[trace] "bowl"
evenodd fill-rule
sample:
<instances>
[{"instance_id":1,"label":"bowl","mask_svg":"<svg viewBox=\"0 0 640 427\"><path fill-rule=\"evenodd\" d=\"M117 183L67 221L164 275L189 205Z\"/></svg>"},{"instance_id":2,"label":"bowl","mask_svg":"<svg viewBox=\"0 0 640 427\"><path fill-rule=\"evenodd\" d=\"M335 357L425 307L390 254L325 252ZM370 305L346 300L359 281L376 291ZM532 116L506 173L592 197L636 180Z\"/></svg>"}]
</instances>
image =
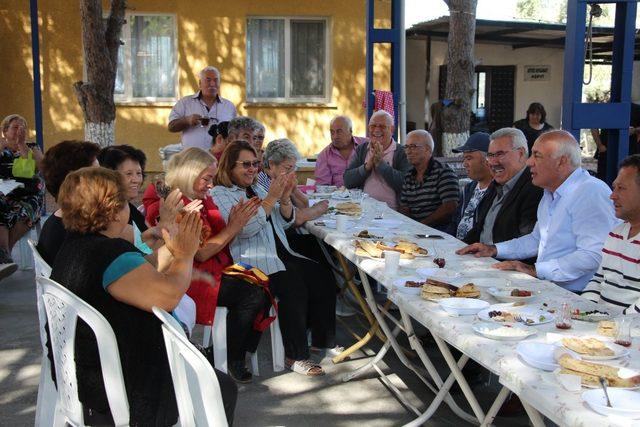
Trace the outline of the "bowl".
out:
<instances>
[{"instance_id":1,"label":"bowl","mask_svg":"<svg viewBox=\"0 0 640 427\"><path fill-rule=\"evenodd\" d=\"M516 348L517 353L528 365L546 371L553 371L559 367L555 357L555 352L558 347L557 345L539 342L520 342Z\"/></svg>"},{"instance_id":2,"label":"bowl","mask_svg":"<svg viewBox=\"0 0 640 427\"><path fill-rule=\"evenodd\" d=\"M582 393L582 399L597 413L607 416L611 415L634 419L640 419L640 393L635 391L608 388L608 393L612 406L611 408L606 405L606 399L602 389L594 389L586 391Z\"/></svg>"},{"instance_id":3,"label":"bowl","mask_svg":"<svg viewBox=\"0 0 640 427\"><path fill-rule=\"evenodd\" d=\"M439 301L439 304L443 310L450 314L461 316L470 315L474 315L485 308L489 307L489 303L483 300L466 298L459 298L455 297L453 298L446 298Z\"/></svg>"}]
</instances>

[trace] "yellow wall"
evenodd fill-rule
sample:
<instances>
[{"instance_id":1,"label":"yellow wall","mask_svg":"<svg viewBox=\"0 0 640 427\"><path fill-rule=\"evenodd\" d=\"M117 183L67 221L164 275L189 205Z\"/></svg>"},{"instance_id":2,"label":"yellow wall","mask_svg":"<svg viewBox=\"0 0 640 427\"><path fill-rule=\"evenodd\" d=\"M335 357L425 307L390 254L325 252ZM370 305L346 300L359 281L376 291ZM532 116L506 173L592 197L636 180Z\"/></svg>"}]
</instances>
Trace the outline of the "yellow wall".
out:
<instances>
[{"instance_id":1,"label":"yellow wall","mask_svg":"<svg viewBox=\"0 0 640 427\"><path fill-rule=\"evenodd\" d=\"M252 116L263 122L267 129L266 141L287 136L296 143L303 154L310 155L319 152L329 141L328 124L331 118L338 113L350 115L354 121L354 134L365 134L364 112L362 107L365 79L365 1L330 0L305 2L297 0L237 0L233 2L207 2L187 0L128 0L128 6L137 13L174 13L177 21L179 96L185 96L197 90L197 71L208 65L214 65L222 71L221 94L237 106L239 114ZM245 98L245 29L247 16L280 16L317 16L330 17L332 80L332 94L330 103L321 106L260 104L248 105ZM83 58L78 1L39 0L44 135L45 145L50 146L63 139L83 137L83 118L72 87L73 83L83 78ZM0 75L0 117L12 113L24 114L31 126L34 120L32 86L30 28L28 2L23 0L5 0L0 3L0 57L3 65ZM128 143L142 148L149 157L148 169L153 172L161 169L157 148L179 141L179 134L168 133L166 127L171 105L122 105L117 106L116 143ZM380 89L389 88L388 49L379 49L376 53L376 86ZM382 6L376 12L377 24L387 13L389 0L378 0Z\"/></svg>"}]
</instances>

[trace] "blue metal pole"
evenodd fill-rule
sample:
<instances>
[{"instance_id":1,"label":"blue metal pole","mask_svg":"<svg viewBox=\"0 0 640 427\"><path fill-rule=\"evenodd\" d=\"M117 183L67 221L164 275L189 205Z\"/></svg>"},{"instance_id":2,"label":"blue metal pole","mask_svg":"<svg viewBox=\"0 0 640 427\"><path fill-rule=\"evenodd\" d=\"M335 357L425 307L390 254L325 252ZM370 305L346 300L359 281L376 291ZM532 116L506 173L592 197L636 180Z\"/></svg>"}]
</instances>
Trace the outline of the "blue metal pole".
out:
<instances>
[{"instance_id":1,"label":"blue metal pole","mask_svg":"<svg viewBox=\"0 0 640 427\"><path fill-rule=\"evenodd\" d=\"M365 111L365 120L366 134L368 137L368 122L369 118L373 112L374 104L375 100L373 90L373 80L374 36L375 27L374 29L374 0L367 0L366 5L367 10L366 17L366 25L367 29L366 38L366 63L365 70L366 74L365 93L366 106Z\"/></svg>"},{"instance_id":2,"label":"blue metal pole","mask_svg":"<svg viewBox=\"0 0 640 427\"><path fill-rule=\"evenodd\" d=\"M44 151L44 149L42 115L42 106L41 83L40 64L39 37L38 6L37 0L30 0L30 14L31 32L32 52L33 74L33 89L35 116L35 121L36 141L42 151Z\"/></svg>"}]
</instances>

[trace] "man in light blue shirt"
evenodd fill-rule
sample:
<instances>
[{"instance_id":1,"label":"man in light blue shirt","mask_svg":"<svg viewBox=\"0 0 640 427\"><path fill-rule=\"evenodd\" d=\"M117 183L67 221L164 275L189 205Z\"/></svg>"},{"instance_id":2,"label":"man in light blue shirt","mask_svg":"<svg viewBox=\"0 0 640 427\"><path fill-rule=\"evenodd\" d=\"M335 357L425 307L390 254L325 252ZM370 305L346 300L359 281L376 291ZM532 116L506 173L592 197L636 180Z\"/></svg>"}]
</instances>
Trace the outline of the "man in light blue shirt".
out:
<instances>
[{"instance_id":1,"label":"man in light blue shirt","mask_svg":"<svg viewBox=\"0 0 640 427\"><path fill-rule=\"evenodd\" d=\"M527 164L530 168L533 184L544 189L544 194L537 211L537 222L532 232L524 236L494 245L475 243L456 252L462 254L472 253L479 257L494 256L510 260L497 263L494 267L503 270L516 270L544 280L549 280L571 291L581 291L600 265L602 247L609 232L618 222L614 214L613 205L609 198L611 191L604 182L593 177L581 167L581 156L580 147L572 135L565 131L556 130L545 133L536 140ZM537 262L532 267L517 260L533 257L537 255Z\"/></svg>"}]
</instances>

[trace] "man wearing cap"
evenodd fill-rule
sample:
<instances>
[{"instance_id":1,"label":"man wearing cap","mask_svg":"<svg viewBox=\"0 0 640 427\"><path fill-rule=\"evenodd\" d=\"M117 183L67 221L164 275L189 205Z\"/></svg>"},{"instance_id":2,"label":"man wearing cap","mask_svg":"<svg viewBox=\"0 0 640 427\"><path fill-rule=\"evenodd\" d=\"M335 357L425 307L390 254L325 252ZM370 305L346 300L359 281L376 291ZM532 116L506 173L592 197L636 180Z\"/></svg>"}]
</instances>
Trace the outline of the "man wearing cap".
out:
<instances>
[{"instance_id":1,"label":"man wearing cap","mask_svg":"<svg viewBox=\"0 0 640 427\"><path fill-rule=\"evenodd\" d=\"M456 235L458 239L463 240L475 224L477 215L477 208L486 193L488 187L492 180L492 174L486 156L490 141L490 135L483 132L477 132L469 137L465 144L452 150L456 153L463 153L463 165L467 174L471 181L463 188L455 222L457 226Z\"/></svg>"},{"instance_id":2,"label":"man wearing cap","mask_svg":"<svg viewBox=\"0 0 640 427\"><path fill-rule=\"evenodd\" d=\"M406 155L412 169L405 174L400 199L402 206L399 211L419 222L448 233L453 231L452 220L457 208L459 200L459 189L457 176L449 166L441 163L433 157L434 142L430 134L424 130L415 130L407 134L405 145Z\"/></svg>"},{"instance_id":3,"label":"man wearing cap","mask_svg":"<svg viewBox=\"0 0 640 427\"><path fill-rule=\"evenodd\" d=\"M529 152L526 138L522 132L515 128L502 128L491 134L487 155L487 160L493 175L493 179L477 209L477 218L475 223L464 239L469 244L479 242L489 245L513 239L531 233L537 221L537 209L543 193L542 189L533 185L530 171L526 164ZM526 261L531 262L536 261L532 259Z\"/></svg>"}]
</instances>

